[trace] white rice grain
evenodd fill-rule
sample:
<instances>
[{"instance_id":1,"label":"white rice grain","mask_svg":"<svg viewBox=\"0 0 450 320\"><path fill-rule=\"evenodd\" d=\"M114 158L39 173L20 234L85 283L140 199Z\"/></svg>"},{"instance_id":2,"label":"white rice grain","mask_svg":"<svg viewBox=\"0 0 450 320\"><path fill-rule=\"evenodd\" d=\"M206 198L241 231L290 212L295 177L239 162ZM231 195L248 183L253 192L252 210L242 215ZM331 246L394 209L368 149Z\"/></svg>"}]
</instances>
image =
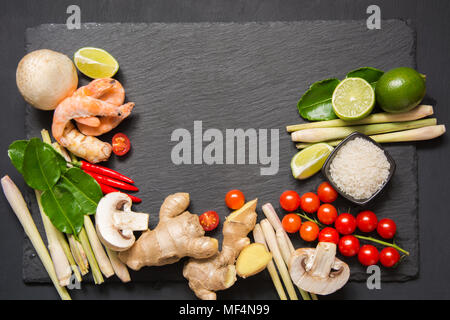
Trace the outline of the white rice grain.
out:
<instances>
[{"instance_id":1,"label":"white rice grain","mask_svg":"<svg viewBox=\"0 0 450 320\"><path fill-rule=\"evenodd\" d=\"M386 181L389 175L390 164L383 150L371 142L359 137L348 142L339 149L330 166L330 172L332 180L340 190L358 200L367 199L380 189Z\"/></svg>"}]
</instances>

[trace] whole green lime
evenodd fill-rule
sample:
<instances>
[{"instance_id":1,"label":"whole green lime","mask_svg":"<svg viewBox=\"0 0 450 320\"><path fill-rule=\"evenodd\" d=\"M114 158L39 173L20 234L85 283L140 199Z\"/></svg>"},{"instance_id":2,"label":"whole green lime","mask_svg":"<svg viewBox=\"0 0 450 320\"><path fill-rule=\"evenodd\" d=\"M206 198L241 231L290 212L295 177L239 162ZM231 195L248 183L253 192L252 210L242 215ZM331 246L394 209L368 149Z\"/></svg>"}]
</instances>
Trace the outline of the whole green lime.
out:
<instances>
[{"instance_id":1,"label":"whole green lime","mask_svg":"<svg viewBox=\"0 0 450 320\"><path fill-rule=\"evenodd\" d=\"M399 67L391 70L383 74L377 82L375 90L376 100L379 105L384 111L392 113L397 113L409 111L419 104L425 95L426 89L425 81L424 77L415 70L407 67Z\"/></svg>"}]
</instances>

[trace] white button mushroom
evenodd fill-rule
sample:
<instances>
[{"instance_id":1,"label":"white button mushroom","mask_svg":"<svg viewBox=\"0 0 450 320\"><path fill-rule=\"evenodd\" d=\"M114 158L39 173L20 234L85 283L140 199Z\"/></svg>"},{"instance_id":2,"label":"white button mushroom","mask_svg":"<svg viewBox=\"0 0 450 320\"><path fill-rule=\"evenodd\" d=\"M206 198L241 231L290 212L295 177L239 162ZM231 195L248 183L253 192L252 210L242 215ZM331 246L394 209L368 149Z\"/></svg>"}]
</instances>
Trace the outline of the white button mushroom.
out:
<instances>
[{"instance_id":1,"label":"white button mushroom","mask_svg":"<svg viewBox=\"0 0 450 320\"><path fill-rule=\"evenodd\" d=\"M293 282L300 288L308 292L323 295L328 295L338 290L344 286L348 280L350 275L350 270L347 264L335 257L336 253L336 245L333 243L323 242L319 242L316 249L310 248L305 248L297 249L293 254L290 261L289 271Z\"/></svg>"},{"instance_id":2,"label":"white button mushroom","mask_svg":"<svg viewBox=\"0 0 450 320\"><path fill-rule=\"evenodd\" d=\"M129 249L135 242L133 231L144 231L148 229L148 225L149 215L145 213L138 213L131 211L132 200L125 194L120 192L116 192L105 195L100 201L97 207L95 220L97 233L102 243L111 250L118 251L123 251Z\"/></svg>"},{"instance_id":3,"label":"white button mushroom","mask_svg":"<svg viewBox=\"0 0 450 320\"><path fill-rule=\"evenodd\" d=\"M16 75L16 80L19 91L27 102L37 109L46 110L54 110L62 100L71 95L77 89L78 81L78 77L76 69L71 60L64 54L50 50L44 49L31 52L21 59L17 68Z\"/></svg>"}]
</instances>

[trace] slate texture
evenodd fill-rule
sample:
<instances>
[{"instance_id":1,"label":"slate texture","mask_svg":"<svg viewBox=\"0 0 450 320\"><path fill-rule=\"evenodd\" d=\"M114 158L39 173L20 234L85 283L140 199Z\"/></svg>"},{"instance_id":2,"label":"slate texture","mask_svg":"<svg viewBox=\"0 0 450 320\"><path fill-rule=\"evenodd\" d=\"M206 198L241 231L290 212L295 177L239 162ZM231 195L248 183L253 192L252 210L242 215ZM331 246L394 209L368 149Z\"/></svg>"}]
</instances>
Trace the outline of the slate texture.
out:
<instances>
[{"instance_id":1,"label":"slate texture","mask_svg":"<svg viewBox=\"0 0 450 320\"><path fill-rule=\"evenodd\" d=\"M248 200L258 197L259 220L263 215L259 207L270 201L282 216L278 201L283 190L292 189L302 193L314 190L324 180L320 173L305 182L292 179L289 163L296 150L285 130L286 125L302 122L296 108L297 101L313 82L331 77L343 78L348 71L364 66L370 66L386 70L396 66L415 66L415 43L414 32L406 22L397 20L384 21L382 30L368 30L364 21L330 21L242 23L112 24L84 24L81 30L67 30L64 25L44 25L28 29L26 34L27 52L45 47L62 52L71 57L77 49L87 46L101 47L111 53L120 63L120 70L116 77L125 87L128 101L134 101L136 106L131 116L116 129L102 138L108 141L115 132L124 132L131 138L132 150L125 158L111 157L107 165L134 178L141 191L137 194L144 202L134 208L151 214L150 227L154 228L157 224L159 207L168 194L181 191L191 193L191 212L199 214L207 210L216 210L223 221L229 211L222 200L229 189L238 188L244 192ZM171 150L178 142L170 140L174 129L185 128L194 136L194 121L202 121L203 131L214 127L225 135L226 129L279 129L279 170L276 175L264 176L260 174L261 165L200 164L178 165L172 163ZM382 269L382 281L403 281L416 277L419 271L419 255L417 209L417 158L415 146L410 143L386 147L397 163L397 170L386 190L365 208L375 211L379 218L390 217L396 221L398 228L397 243L408 251L412 254L395 270ZM143 269L131 275L134 280L151 281L182 281L182 262L169 266ZM48 278L28 239L24 246L23 277L25 282L49 282ZM51 113L36 110L27 105L26 130L28 137L38 136L42 128L51 128ZM365 268L361 267L356 258L346 259L351 268L351 280L363 281L367 278ZM27 198L38 226L43 231L33 193L29 192ZM355 214L360 210L342 199L338 206L341 212L349 210ZM295 247L307 246L296 234L291 237ZM209 235L221 239L221 227ZM80 75L80 85L88 83L89 79ZM265 272L254 279L269 278Z\"/></svg>"}]
</instances>

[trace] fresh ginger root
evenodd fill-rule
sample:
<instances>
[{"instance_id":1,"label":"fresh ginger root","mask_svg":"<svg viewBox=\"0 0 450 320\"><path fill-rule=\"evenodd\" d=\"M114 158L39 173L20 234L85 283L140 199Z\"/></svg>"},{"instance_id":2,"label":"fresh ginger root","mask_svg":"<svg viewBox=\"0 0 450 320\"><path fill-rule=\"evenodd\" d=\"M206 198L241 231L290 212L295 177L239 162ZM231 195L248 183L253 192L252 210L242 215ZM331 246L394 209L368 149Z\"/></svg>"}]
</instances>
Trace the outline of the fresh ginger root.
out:
<instances>
[{"instance_id":1,"label":"fresh ginger root","mask_svg":"<svg viewBox=\"0 0 450 320\"><path fill-rule=\"evenodd\" d=\"M177 193L169 196L165 199L160 209L159 217L160 221L155 229L145 231L129 250L118 253L120 260L125 263L133 270L138 270L144 266L160 266L174 263L187 256L199 259L204 259L212 256L218 252L218 244L217 239L204 236L204 231L199 222L198 216L185 211L189 205L190 199L188 193Z\"/></svg>"},{"instance_id":2,"label":"fresh ginger root","mask_svg":"<svg viewBox=\"0 0 450 320\"><path fill-rule=\"evenodd\" d=\"M236 272L240 277L245 278L255 275L265 269L272 258L272 254L268 251L264 245L260 243L253 243L248 245L244 248L239 255L236 262Z\"/></svg>"},{"instance_id":3,"label":"fresh ginger root","mask_svg":"<svg viewBox=\"0 0 450 320\"><path fill-rule=\"evenodd\" d=\"M256 211L257 198L245 204L242 208L231 213L226 219L223 226L223 243L221 252L207 259L191 258L185 265L183 271L183 275L189 282L189 287L193 290L197 297L203 300L216 300L216 291L227 289L233 285L237 279L236 274L235 262L242 249L250 244L250 240L247 236L253 229L256 223L257 216Z\"/></svg>"}]
</instances>

